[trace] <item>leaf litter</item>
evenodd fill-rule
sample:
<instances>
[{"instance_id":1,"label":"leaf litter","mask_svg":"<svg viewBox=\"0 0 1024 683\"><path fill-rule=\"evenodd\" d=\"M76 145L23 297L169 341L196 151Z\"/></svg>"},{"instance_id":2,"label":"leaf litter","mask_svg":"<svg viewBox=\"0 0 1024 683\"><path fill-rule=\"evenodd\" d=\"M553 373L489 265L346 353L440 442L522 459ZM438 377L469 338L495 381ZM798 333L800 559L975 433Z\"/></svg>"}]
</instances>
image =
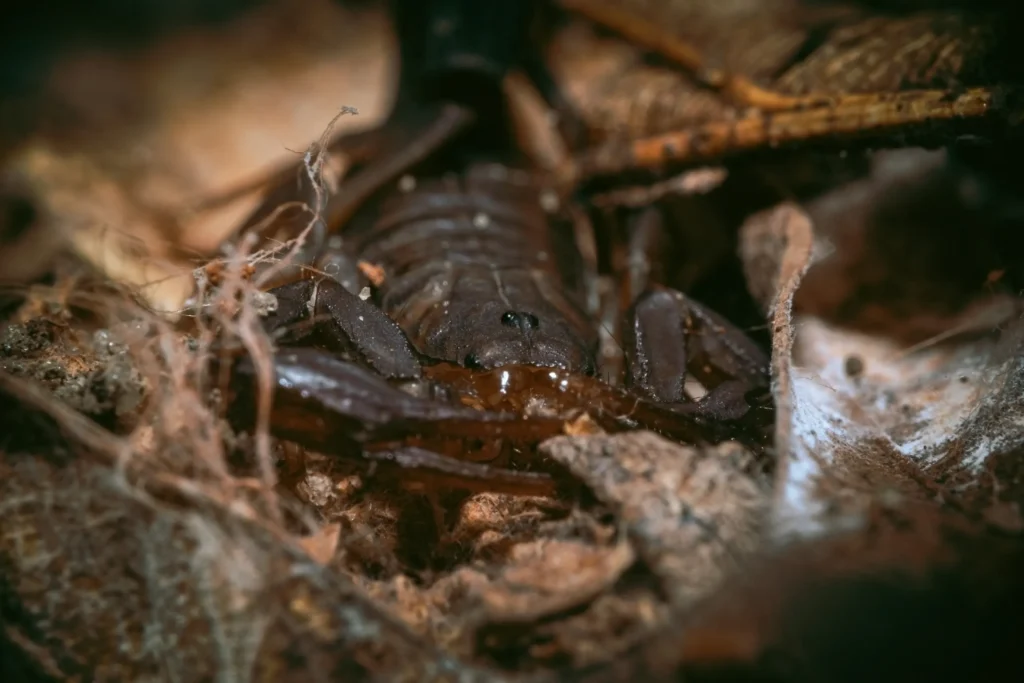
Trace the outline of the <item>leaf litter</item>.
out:
<instances>
[{"instance_id":1,"label":"leaf litter","mask_svg":"<svg viewBox=\"0 0 1024 683\"><path fill-rule=\"evenodd\" d=\"M883 653L889 674L984 675L1022 664L1004 642L1022 617L1010 609L1022 592L1012 573L1021 569L1022 323L1014 293L997 295L971 274L973 287L944 286L958 275L930 252L906 211L879 228L875 210L898 174L946 173L947 161L914 151L876 156L869 176L749 215L740 231L738 248L749 291L762 306L772 335L776 438L770 467L731 441L714 447L677 445L645 432L610 435L575 427L542 447L585 485L579 499L558 500L477 494L438 517L435 503L377 480L355 465L265 440L255 460L253 436L227 430L202 370L214 333L201 327L185 334L149 309L173 310L181 294L149 294L166 276L149 265L172 261L177 242L194 245L210 237L185 237L151 215L89 194L91 183L67 182L24 161L51 152L44 141L11 162L40 189L64 195L49 206L67 234L56 286L33 286L0 338L2 620L4 649L30 672L55 679L134 680L636 680L785 671L789 680L858 680L849 661ZM208 301L244 337L254 326L235 316L257 300L244 251L227 260ZM78 143L99 187L120 187L106 161L117 154ZM108 251L106 233L75 228L91 222L138 236L139 252ZM921 254L893 259L888 235L902 227ZM176 144L172 131L157 125L142 134L168 150ZM310 24L342 20L322 3L310 2ZM911 615L903 631L887 627L897 603ZM947 607L946 629L936 636L930 608ZM927 657L914 649L915 637L932 645ZM906 292L877 283L905 280ZM269 341L254 339L255 356Z\"/></svg>"}]
</instances>

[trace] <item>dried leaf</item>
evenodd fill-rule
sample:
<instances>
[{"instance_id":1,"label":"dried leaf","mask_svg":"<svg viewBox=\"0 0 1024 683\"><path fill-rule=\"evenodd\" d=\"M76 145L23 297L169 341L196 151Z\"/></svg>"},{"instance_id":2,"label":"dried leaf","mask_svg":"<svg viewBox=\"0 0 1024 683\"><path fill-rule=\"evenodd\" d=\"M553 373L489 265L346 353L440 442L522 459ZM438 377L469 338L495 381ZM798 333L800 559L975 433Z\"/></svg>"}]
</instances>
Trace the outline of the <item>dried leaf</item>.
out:
<instances>
[{"instance_id":1,"label":"dried leaf","mask_svg":"<svg viewBox=\"0 0 1024 683\"><path fill-rule=\"evenodd\" d=\"M375 287L381 286L385 279L385 273L382 267L378 265L370 263L366 261L360 261L356 264L359 270Z\"/></svg>"},{"instance_id":2,"label":"dried leaf","mask_svg":"<svg viewBox=\"0 0 1024 683\"><path fill-rule=\"evenodd\" d=\"M621 543L607 547L596 547L576 542L562 541L541 541L517 546L496 579L476 586L474 590L485 609L486 621L492 623L528 623L590 603L600 594L610 588L634 562L634 553L628 544Z\"/></svg>"},{"instance_id":3,"label":"dried leaf","mask_svg":"<svg viewBox=\"0 0 1024 683\"><path fill-rule=\"evenodd\" d=\"M708 593L730 569L735 569L758 544L758 531L767 498L757 480L744 473L751 455L735 443L728 442L706 450L676 445L648 431L609 436L557 437L544 443L541 450L582 479L620 518L637 553L657 575L666 594L677 604L690 602Z\"/></svg>"},{"instance_id":4,"label":"dried leaf","mask_svg":"<svg viewBox=\"0 0 1024 683\"><path fill-rule=\"evenodd\" d=\"M308 554L312 560L321 565L326 566L333 560L337 551L340 538L340 523L325 524L313 534L300 538L298 543Z\"/></svg>"},{"instance_id":5,"label":"dried leaf","mask_svg":"<svg viewBox=\"0 0 1024 683\"><path fill-rule=\"evenodd\" d=\"M783 217L797 215L795 208L783 206L750 219L744 228L742 252L753 291L764 301L772 260L781 261L779 278L773 312L775 386L779 459L775 514L776 533L811 534L861 524L873 501L907 498L938 501L971 496L970 490L991 490L992 463L1024 446L1024 409L1018 397L1024 389L1024 366L1019 359L1024 330L1018 320L990 333L950 339L941 344L908 347L878 331L869 335L805 313L791 316L796 286L812 255L810 222L804 213L799 241L784 236L796 223ZM826 258L814 267L825 272L836 260Z\"/></svg>"},{"instance_id":6,"label":"dried leaf","mask_svg":"<svg viewBox=\"0 0 1024 683\"><path fill-rule=\"evenodd\" d=\"M575 419L565 424L564 433L569 436L586 436L590 435L603 434L604 430L586 412Z\"/></svg>"},{"instance_id":7,"label":"dried leaf","mask_svg":"<svg viewBox=\"0 0 1024 683\"><path fill-rule=\"evenodd\" d=\"M929 145L937 133L989 135L994 118L1020 119L1020 109L1006 100L1001 90L1020 79L1009 64L1020 63L1013 35L995 13L944 9L901 16L868 12L854 3L821 3L787 0L765 3L754 0L655 2L647 0L559 0L567 9L622 36L618 41L572 24L557 35L550 54L557 77L594 133L596 146L579 154L574 167L579 177L611 176L624 171L705 164L755 149L845 141L850 147L868 139L875 145L905 146L912 137ZM669 65L645 58L644 51L662 57Z\"/></svg>"}]
</instances>

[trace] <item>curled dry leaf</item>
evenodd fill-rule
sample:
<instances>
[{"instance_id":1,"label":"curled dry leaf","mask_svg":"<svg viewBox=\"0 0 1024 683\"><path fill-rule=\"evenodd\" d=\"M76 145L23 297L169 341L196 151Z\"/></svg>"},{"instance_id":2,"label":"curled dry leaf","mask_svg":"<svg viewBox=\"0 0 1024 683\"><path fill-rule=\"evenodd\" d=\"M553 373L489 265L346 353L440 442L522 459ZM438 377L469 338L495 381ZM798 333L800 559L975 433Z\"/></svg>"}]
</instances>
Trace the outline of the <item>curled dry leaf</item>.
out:
<instances>
[{"instance_id":1,"label":"curled dry leaf","mask_svg":"<svg viewBox=\"0 0 1024 683\"><path fill-rule=\"evenodd\" d=\"M514 539L504 535L504 552L490 552L489 557L449 572L430 585L418 585L402 575L387 581L362 580L371 596L388 605L417 631L457 655L492 657L507 667L519 658L523 665L535 667L538 661L565 659L580 662L606 659L610 649L624 649L664 619L662 604L649 590L625 595L618 585L635 563L635 554L629 543L614 539L612 528L594 527L595 539L545 537L543 532Z\"/></svg>"},{"instance_id":2,"label":"curled dry leaf","mask_svg":"<svg viewBox=\"0 0 1024 683\"><path fill-rule=\"evenodd\" d=\"M779 460L774 522L778 533L814 534L830 529L862 524L872 500L895 497L949 502L982 493L980 514L1012 486L1013 477L1000 482L992 468L1017 454L1024 443L1024 363L1020 362L1024 328L1014 315L1001 326L989 316L969 334L913 345L883 333L877 324L867 333L824 317L828 309L810 304L811 313L792 308L801 299L797 288L814 252L810 216L793 205L784 205L752 217L744 227L742 252L752 291L765 303L773 292L774 369ZM806 277L816 284L807 297L833 296L843 276L857 272L848 266L849 254L841 250L819 261ZM808 208L824 221L835 216L821 207L836 200L827 197ZM847 197L843 215L871 216L868 210L850 205ZM856 190L852 197L862 202L870 201L872 193ZM913 275L912 265L904 265L901 275ZM1010 311L1002 300L1003 317ZM856 290L856 282L846 284L847 289ZM774 270L777 284L769 285ZM845 267L838 274L827 269Z\"/></svg>"}]
</instances>

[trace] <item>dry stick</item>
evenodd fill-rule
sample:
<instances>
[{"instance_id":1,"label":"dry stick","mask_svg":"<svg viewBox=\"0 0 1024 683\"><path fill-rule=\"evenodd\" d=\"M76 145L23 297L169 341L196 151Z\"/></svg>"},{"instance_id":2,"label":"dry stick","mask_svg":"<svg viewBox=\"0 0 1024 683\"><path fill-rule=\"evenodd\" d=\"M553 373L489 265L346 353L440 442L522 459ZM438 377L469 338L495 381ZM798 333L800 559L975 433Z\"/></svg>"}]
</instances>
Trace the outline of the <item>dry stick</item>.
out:
<instances>
[{"instance_id":1,"label":"dry stick","mask_svg":"<svg viewBox=\"0 0 1024 683\"><path fill-rule=\"evenodd\" d=\"M625 207L632 208L644 208L669 195L686 196L696 194L708 194L724 182L727 176L727 169L720 167L707 167L690 170L653 184L626 187L599 194L591 198L591 203L595 206L601 208Z\"/></svg>"},{"instance_id":2,"label":"dry stick","mask_svg":"<svg viewBox=\"0 0 1024 683\"><path fill-rule=\"evenodd\" d=\"M933 90L908 91L875 96L869 101L853 98L844 99L834 106L772 113L760 111L734 121L713 121L662 134L653 135L630 141L613 140L583 151L564 172L580 179L591 179L639 169L659 169L678 164L701 164L720 160L723 156L765 147L772 148L806 143L827 138L883 138L904 131L909 134L942 122L976 119L999 113L995 91L987 88L971 88L953 98L947 91Z\"/></svg>"}]
</instances>

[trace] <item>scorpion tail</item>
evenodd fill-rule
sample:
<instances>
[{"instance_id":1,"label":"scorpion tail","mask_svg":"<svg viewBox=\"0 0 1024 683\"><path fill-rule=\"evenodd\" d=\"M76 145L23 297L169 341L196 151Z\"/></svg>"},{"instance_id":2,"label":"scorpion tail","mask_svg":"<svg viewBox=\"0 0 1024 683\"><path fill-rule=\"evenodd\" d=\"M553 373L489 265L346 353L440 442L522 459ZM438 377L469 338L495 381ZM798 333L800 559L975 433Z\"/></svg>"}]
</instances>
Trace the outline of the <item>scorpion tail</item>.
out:
<instances>
[{"instance_id":1,"label":"scorpion tail","mask_svg":"<svg viewBox=\"0 0 1024 683\"><path fill-rule=\"evenodd\" d=\"M529 35L539 0L391 0L391 9L399 42L401 65L399 97L416 101L444 99L466 105L486 117L489 107L503 101L501 94L502 79L510 69L522 63L530 46Z\"/></svg>"}]
</instances>

